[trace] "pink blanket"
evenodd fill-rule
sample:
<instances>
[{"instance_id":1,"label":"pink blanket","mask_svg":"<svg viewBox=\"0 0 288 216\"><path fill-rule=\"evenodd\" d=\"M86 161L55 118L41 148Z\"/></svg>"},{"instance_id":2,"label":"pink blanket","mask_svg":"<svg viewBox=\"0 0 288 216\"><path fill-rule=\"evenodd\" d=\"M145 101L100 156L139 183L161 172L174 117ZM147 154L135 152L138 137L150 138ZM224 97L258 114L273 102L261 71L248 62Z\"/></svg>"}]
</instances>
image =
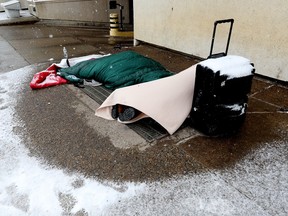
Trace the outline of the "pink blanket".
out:
<instances>
[{"instance_id":1,"label":"pink blanket","mask_svg":"<svg viewBox=\"0 0 288 216\"><path fill-rule=\"evenodd\" d=\"M191 111L193 98L195 79L196 65L194 65L189 68L179 73L169 77L153 81L122 88L115 90L102 104L96 111L97 116L110 120L114 120L111 115L112 106L116 104L120 104L133 107L142 112L140 115L128 122L122 122L125 123L131 123L146 117L150 117L161 125L172 135L183 123Z\"/></svg>"}]
</instances>

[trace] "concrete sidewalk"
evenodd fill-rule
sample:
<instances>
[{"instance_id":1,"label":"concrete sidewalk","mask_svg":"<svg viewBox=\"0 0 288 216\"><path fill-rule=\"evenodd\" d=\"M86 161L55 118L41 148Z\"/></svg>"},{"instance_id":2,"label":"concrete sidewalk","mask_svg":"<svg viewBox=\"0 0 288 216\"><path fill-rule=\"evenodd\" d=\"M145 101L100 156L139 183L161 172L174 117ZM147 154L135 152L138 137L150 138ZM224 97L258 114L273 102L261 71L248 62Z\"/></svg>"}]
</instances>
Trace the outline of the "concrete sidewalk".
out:
<instances>
[{"instance_id":1,"label":"concrete sidewalk","mask_svg":"<svg viewBox=\"0 0 288 216\"><path fill-rule=\"evenodd\" d=\"M120 39L110 38L106 29L46 25L39 23L8 26L0 26L0 44L1 48L0 103L1 132L0 139L0 211L13 215L133 215L288 215L288 209L288 112L288 89L286 84L281 84L256 76L249 99L249 108L245 123L237 135L229 138L209 138L190 127L182 129L173 135L149 144L141 137L124 125L94 117L94 111L99 105L74 86L64 85L32 92L29 86L33 74L60 60L63 56L62 49L66 47L71 57L93 54L113 53L130 49L157 60L171 71L178 72L198 62L195 58L145 44L136 47L132 47L132 38Z\"/></svg>"}]
</instances>

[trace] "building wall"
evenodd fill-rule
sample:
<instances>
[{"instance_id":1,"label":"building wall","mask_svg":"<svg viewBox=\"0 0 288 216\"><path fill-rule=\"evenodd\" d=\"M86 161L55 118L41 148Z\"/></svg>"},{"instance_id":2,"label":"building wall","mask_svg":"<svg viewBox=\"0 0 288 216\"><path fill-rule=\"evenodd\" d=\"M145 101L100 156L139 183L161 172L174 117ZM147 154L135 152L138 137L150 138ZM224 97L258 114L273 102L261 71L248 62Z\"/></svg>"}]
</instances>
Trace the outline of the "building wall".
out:
<instances>
[{"instance_id":1,"label":"building wall","mask_svg":"<svg viewBox=\"0 0 288 216\"><path fill-rule=\"evenodd\" d=\"M246 0L242 1L232 0L200 0L202 1L192 0L134 0L134 35L135 39L166 47L175 50L205 58L209 55L214 22L216 20L232 18L235 20L228 54L239 55L249 58L255 64L256 72L263 75L281 80L288 81L288 50L287 46L288 42L288 0L282 0L267 1L259 0ZM227 25L223 24L219 26L215 41L215 53L225 49L228 30Z\"/></svg>"},{"instance_id":2,"label":"building wall","mask_svg":"<svg viewBox=\"0 0 288 216\"><path fill-rule=\"evenodd\" d=\"M36 16L42 19L48 19L67 20L72 21L95 22L100 22L109 23L109 14L113 12L119 13L119 8L114 10L109 10L109 1L107 0L47 0L34 0L35 7L36 11ZM125 22L129 22L128 0L118 0L117 2L124 6L123 15L125 17L123 21Z\"/></svg>"},{"instance_id":3,"label":"building wall","mask_svg":"<svg viewBox=\"0 0 288 216\"><path fill-rule=\"evenodd\" d=\"M27 9L28 8L28 4L27 0L19 0L20 4L22 9Z\"/></svg>"}]
</instances>

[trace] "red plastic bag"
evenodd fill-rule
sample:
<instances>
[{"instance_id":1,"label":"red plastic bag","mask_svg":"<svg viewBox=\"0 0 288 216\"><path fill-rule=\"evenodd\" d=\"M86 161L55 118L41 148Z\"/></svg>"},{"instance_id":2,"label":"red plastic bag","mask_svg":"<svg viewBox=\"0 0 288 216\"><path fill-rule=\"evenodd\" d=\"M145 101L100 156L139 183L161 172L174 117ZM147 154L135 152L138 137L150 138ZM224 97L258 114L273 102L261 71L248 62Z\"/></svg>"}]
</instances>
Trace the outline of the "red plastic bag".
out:
<instances>
[{"instance_id":1,"label":"red plastic bag","mask_svg":"<svg viewBox=\"0 0 288 216\"><path fill-rule=\"evenodd\" d=\"M32 80L30 83L30 87L33 89L39 89L54 86L64 84L66 84L68 81L60 76L58 76L56 72L58 67L54 64L53 64L45 70L37 73L34 75Z\"/></svg>"}]
</instances>

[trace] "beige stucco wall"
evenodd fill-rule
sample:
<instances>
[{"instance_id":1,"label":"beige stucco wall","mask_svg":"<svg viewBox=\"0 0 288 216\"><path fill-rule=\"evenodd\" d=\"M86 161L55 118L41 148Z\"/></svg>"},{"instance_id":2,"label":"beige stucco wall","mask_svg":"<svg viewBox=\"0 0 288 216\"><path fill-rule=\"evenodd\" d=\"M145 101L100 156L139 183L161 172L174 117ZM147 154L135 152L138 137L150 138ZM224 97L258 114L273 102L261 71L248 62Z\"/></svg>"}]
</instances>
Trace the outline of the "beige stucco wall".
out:
<instances>
[{"instance_id":1,"label":"beige stucco wall","mask_svg":"<svg viewBox=\"0 0 288 216\"><path fill-rule=\"evenodd\" d=\"M214 21L222 19L233 18L235 21L228 54L239 55L249 58L255 63L257 73L282 80L288 81L288 9L288 0L282 0L266 1L260 0L246 0L242 1L232 0L180 0L134 0L134 31L135 39L155 44L186 53L206 58L209 54ZM221 25L219 33L215 42L216 48L215 52L222 50L217 44L223 44L223 50L226 44L226 34L225 25Z\"/></svg>"},{"instance_id":2,"label":"beige stucco wall","mask_svg":"<svg viewBox=\"0 0 288 216\"><path fill-rule=\"evenodd\" d=\"M111 12L115 12L119 14L119 8L114 10L109 10L109 4L108 0L35 0L36 16L42 19L48 19L67 20L71 21L98 22L104 22L109 23L109 15ZM117 2L124 5L123 16L125 17L124 22L129 22L128 0L118 0Z\"/></svg>"}]
</instances>

